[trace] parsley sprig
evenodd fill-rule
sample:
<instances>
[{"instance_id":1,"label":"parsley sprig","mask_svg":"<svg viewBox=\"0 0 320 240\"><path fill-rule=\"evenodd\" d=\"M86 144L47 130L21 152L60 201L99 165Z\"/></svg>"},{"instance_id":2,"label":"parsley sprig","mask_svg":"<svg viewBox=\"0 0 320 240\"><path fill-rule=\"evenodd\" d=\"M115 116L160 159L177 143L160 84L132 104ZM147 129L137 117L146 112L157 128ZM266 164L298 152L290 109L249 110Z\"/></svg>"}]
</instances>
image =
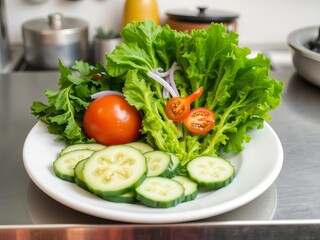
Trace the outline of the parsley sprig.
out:
<instances>
[{"instance_id":1,"label":"parsley sprig","mask_svg":"<svg viewBox=\"0 0 320 240\"><path fill-rule=\"evenodd\" d=\"M45 95L48 100L48 104L38 101L33 102L31 109L33 115L37 116L38 119L47 124L49 132L57 135L58 140L63 140L70 144L88 142L90 141L85 134L82 128L82 121L83 115L92 100L91 95L99 91L108 90L120 90L115 88L121 88L121 84L115 84L111 84L112 79L106 75L106 71L103 65L99 63L95 66L91 66L87 62L81 61L75 61L71 69L63 65L63 64L59 59L59 70L60 72L59 87L58 91L48 90L45 91ZM113 86L113 89L111 89L111 85Z\"/></svg>"}]
</instances>

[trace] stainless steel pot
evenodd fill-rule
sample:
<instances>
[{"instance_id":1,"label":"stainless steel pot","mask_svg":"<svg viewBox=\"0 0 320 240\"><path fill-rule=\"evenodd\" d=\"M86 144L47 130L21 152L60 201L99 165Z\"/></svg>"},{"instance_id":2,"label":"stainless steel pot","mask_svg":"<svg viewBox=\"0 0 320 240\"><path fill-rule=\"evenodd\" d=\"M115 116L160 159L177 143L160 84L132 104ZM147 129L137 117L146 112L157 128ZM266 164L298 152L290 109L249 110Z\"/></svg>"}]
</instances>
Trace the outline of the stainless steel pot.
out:
<instances>
[{"instance_id":1,"label":"stainless steel pot","mask_svg":"<svg viewBox=\"0 0 320 240\"><path fill-rule=\"evenodd\" d=\"M88 60L88 23L79 19L63 17L60 13L49 14L48 19L37 19L26 22L22 25L22 29L24 44L24 56L26 61L31 68L48 70L53 69L58 69L58 59L60 58L63 64L68 67L72 66L75 60Z\"/></svg>"},{"instance_id":2,"label":"stainless steel pot","mask_svg":"<svg viewBox=\"0 0 320 240\"><path fill-rule=\"evenodd\" d=\"M167 20L167 24L173 29L180 31L191 31L194 29L204 29L209 28L212 22L221 23L227 27L228 31L237 31L237 19L240 15L238 13L225 10L212 9L208 9L205 7L198 7L198 9L172 9L167 12L168 19Z\"/></svg>"},{"instance_id":3,"label":"stainless steel pot","mask_svg":"<svg viewBox=\"0 0 320 240\"><path fill-rule=\"evenodd\" d=\"M109 53L113 51L116 46L120 44L123 40L120 36L117 36L113 38L107 39L103 39L96 36L95 36L93 40L93 59L94 63L101 62L105 65L107 63L106 60L106 53Z\"/></svg>"}]
</instances>

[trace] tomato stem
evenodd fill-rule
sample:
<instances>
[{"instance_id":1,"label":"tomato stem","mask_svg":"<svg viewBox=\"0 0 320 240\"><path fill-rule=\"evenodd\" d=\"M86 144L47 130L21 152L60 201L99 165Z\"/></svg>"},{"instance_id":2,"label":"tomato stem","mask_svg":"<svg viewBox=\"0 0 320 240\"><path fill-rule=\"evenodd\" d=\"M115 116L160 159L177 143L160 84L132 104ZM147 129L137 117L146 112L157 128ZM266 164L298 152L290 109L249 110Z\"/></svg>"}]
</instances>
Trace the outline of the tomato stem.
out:
<instances>
[{"instance_id":1,"label":"tomato stem","mask_svg":"<svg viewBox=\"0 0 320 240\"><path fill-rule=\"evenodd\" d=\"M203 91L203 87L202 86L194 92L188 96L187 97L188 101L189 99L190 104L196 100L201 96Z\"/></svg>"}]
</instances>

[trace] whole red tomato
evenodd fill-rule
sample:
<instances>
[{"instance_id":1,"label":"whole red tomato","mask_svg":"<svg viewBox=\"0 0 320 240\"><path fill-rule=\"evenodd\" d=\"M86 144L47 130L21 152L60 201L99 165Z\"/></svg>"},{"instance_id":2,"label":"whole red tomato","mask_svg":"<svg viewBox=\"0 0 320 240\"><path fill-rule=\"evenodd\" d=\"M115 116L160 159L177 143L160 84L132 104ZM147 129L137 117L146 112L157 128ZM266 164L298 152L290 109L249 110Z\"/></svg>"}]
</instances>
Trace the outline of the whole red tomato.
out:
<instances>
[{"instance_id":1,"label":"whole red tomato","mask_svg":"<svg viewBox=\"0 0 320 240\"><path fill-rule=\"evenodd\" d=\"M88 137L96 140L96 142L107 145L113 145L122 144L135 141L139 139L140 135L139 131L141 127L141 116L139 112L136 108L132 106L126 101L124 97L115 95L106 95L92 101L87 109L84 114L83 122L84 126L84 130Z\"/></svg>"}]
</instances>

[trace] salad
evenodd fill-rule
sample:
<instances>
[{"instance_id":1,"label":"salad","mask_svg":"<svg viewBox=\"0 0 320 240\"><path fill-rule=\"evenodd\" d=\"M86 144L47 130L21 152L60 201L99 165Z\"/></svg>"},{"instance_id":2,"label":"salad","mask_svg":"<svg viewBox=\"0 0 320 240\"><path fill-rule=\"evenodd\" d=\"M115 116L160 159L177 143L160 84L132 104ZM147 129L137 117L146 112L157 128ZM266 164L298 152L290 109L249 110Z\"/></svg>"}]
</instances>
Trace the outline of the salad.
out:
<instances>
[{"instance_id":1,"label":"salad","mask_svg":"<svg viewBox=\"0 0 320 240\"><path fill-rule=\"evenodd\" d=\"M99 63L94 66L82 61L75 61L71 70L59 62L60 77L59 84L60 88L56 91L46 90L45 94L49 103L34 102L31 107L32 113L40 120L47 124L49 132L57 135L57 139L65 141L68 145L99 144L101 143L85 131L84 116L93 100L93 96L98 98L110 95L121 95L129 105L139 111L141 124L135 137L128 142L145 144L152 152L118 143L98 150L85 150L71 151L72 157L78 159L70 168L80 170L77 174L73 171L67 178L60 170L66 167L61 159L63 155L58 157L55 170L57 175L70 181L82 182L86 188L102 198L113 201L126 201L133 198L153 207L171 207L183 201L194 199L198 186L214 189L222 187L230 183L234 177L234 170L227 160L221 158L220 151L240 153L245 143L251 140L247 130L255 128L263 128L263 122L271 120L269 112L277 107L281 102L283 83L270 77L270 60L260 53L254 58L248 57L251 52L249 48L238 46L238 33L232 32L228 33L224 25L212 24L209 29L195 30L190 33L173 31L169 26L159 26L150 21L129 23L121 32L124 42L116 47L112 52L106 55L107 63L106 67ZM110 184L115 174L105 176L104 170L95 177L89 174L100 165L99 160L107 155L122 156L121 164L128 166L116 174L125 179L124 185ZM217 164L228 171L223 178L215 181L203 177L206 173L202 167ZM157 200L159 197L149 196L145 189L152 189L156 186L167 186L171 189L175 189L169 198ZM150 175L151 167L143 162L162 158L156 169L158 173ZM171 183L166 182L174 177L171 173L177 166L179 171L175 170L178 179ZM103 166L110 164L113 160L107 159ZM77 165L85 158L91 161ZM137 165L127 160L134 158ZM122 155L129 155L124 160ZM183 181L179 178L188 176ZM186 187L189 191L187 199Z\"/></svg>"}]
</instances>

